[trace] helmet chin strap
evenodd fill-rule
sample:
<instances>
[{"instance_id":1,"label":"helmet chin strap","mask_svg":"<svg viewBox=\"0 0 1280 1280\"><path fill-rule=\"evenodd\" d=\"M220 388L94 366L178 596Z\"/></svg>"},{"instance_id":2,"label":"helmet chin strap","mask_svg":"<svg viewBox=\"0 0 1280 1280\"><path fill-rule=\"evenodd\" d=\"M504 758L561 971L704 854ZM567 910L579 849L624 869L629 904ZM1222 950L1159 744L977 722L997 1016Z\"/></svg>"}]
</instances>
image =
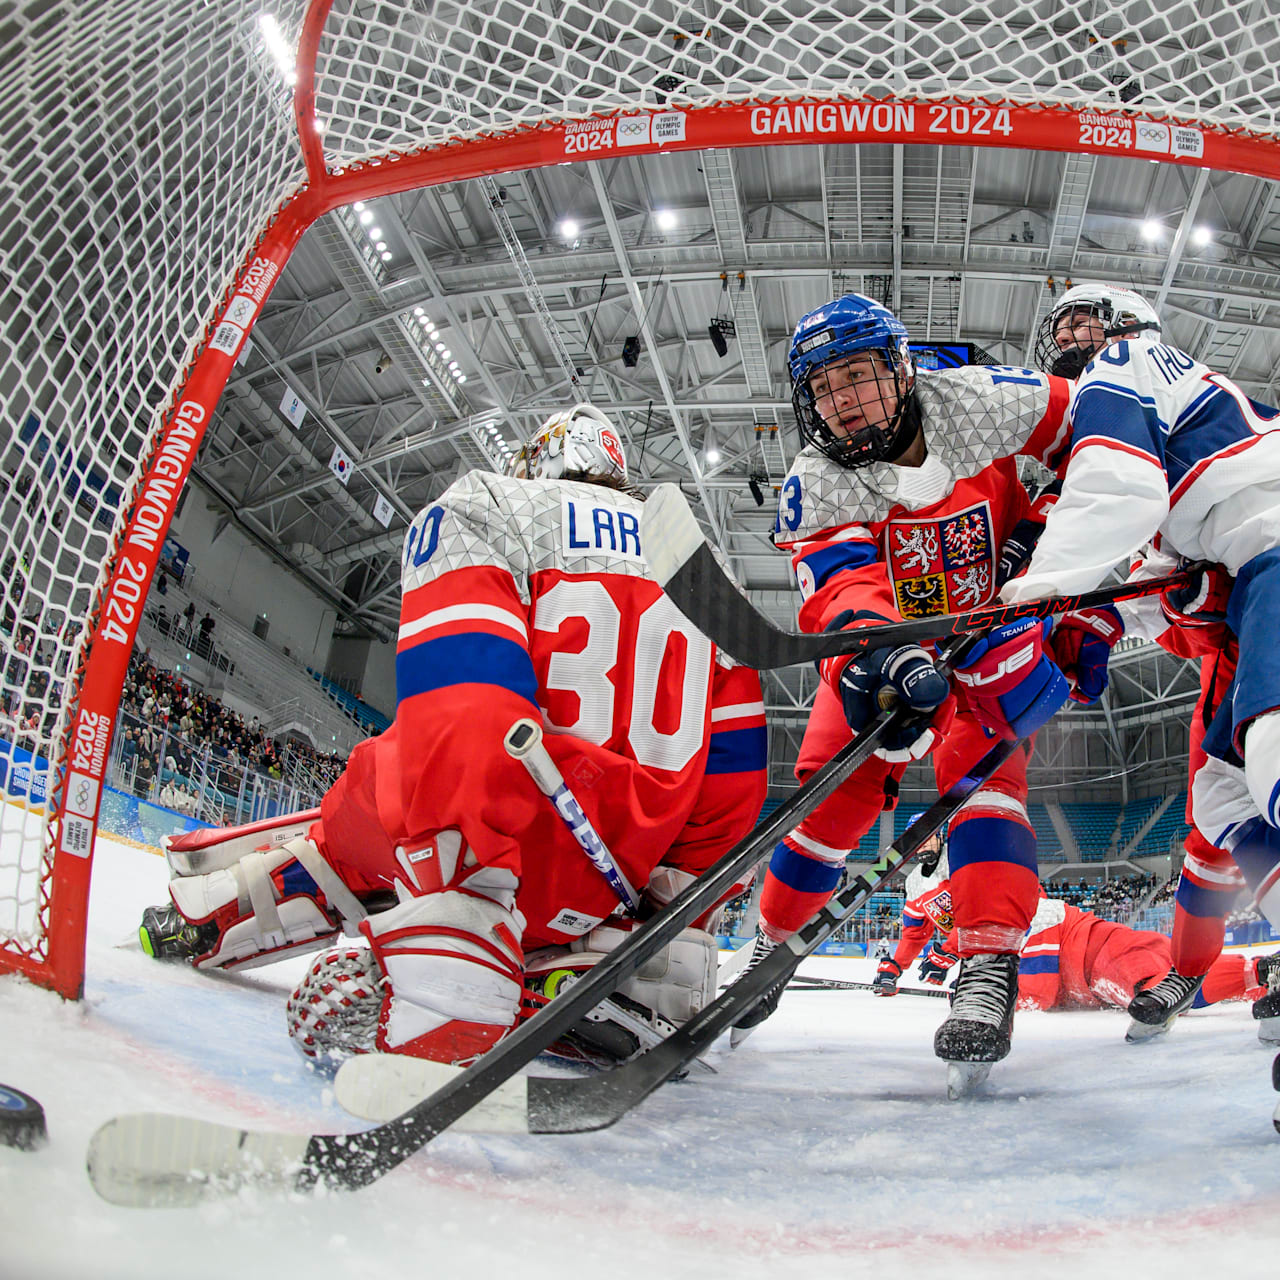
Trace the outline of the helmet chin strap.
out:
<instances>
[{"instance_id":1,"label":"helmet chin strap","mask_svg":"<svg viewBox=\"0 0 1280 1280\"><path fill-rule=\"evenodd\" d=\"M1143 323L1134 323L1111 329L1104 329L1104 341L1097 346L1085 347L1078 345L1062 350L1048 371L1053 375L1071 380L1078 378L1086 366L1112 339L1137 336L1153 326Z\"/></svg>"}]
</instances>

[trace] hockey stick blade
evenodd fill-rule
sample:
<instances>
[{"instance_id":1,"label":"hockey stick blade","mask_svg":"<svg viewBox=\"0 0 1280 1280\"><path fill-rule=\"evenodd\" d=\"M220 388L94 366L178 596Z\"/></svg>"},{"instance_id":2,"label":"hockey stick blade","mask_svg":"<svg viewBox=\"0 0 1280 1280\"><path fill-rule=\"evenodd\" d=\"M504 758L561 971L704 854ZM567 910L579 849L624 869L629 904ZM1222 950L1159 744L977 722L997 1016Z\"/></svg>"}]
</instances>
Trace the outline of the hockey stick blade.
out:
<instances>
[{"instance_id":1,"label":"hockey stick blade","mask_svg":"<svg viewBox=\"0 0 1280 1280\"><path fill-rule=\"evenodd\" d=\"M1162 578L1099 588L1093 591L1011 604L992 604L966 613L938 615L848 630L814 634L783 630L759 611L720 566L677 485L665 484L657 486L644 505L641 540L650 569L681 612L721 649L742 664L758 670L774 669L884 646L926 642L980 631L1027 617L1044 617L1133 599L1190 583L1194 572L1188 568Z\"/></svg>"},{"instance_id":2,"label":"hockey stick blade","mask_svg":"<svg viewBox=\"0 0 1280 1280\"><path fill-rule=\"evenodd\" d=\"M846 744L795 793L694 882L587 973L478 1060L404 1114L371 1130L349 1134L298 1136L258 1133L172 1116L151 1114L120 1117L104 1125L91 1139L87 1164L91 1183L107 1200L135 1205L187 1204L254 1186L309 1191L322 1182L328 1188L354 1190L369 1185L446 1130L538 1056L723 895L773 850L773 846L873 754L885 736L902 722L904 711L881 715L866 732ZM663 1080L699 1056L697 1049L662 1075ZM548 1117L558 1112L558 1103L548 1100Z\"/></svg>"}]
</instances>

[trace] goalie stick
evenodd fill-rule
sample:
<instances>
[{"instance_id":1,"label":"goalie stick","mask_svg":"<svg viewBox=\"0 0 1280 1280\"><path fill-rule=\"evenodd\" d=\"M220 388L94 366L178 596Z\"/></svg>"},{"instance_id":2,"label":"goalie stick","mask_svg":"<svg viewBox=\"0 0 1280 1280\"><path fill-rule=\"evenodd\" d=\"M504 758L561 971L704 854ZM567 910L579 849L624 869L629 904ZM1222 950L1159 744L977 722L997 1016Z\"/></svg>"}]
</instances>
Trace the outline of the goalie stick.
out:
<instances>
[{"instance_id":1,"label":"goalie stick","mask_svg":"<svg viewBox=\"0 0 1280 1280\"><path fill-rule=\"evenodd\" d=\"M883 713L865 732L849 742L748 835L605 958L472 1065L451 1078L441 1089L392 1121L364 1132L307 1136L253 1131L151 1112L120 1116L103 1124L90 1140L86 1167L95 1190L110 1202L133 1206L187 1206L207 1198L234 1194L249 1186L308 1192L318 1184L351 1191L370 1184L438 1136L502 1086L684 929L772 851L773 846L873 754L886 734L902 725L906 710ZM643 1096L701 1052L701 1047L678 1061L645 1089ZM673 1042L668 1041L648 1052L659 1053Z\"/></svg>"},{"instance_id":2,"label":"goalie stick","mask_svg":"<svg viewBox=\"0 0 1280 1280\"><path fill-rule=\"evenodd\" d=\"M612 854L587 817L544 744L541 725L529 718L522 718L514 723L504 738L503 745L508 754L522 763L541 792L546 796L589 860L606 880L629 914L637 915L641 904L640 896L627 880Z\"/></svg>"},{"instance_id":3,"label":"goalie stick","mask_svg":"<svg viewBox=\"0 0 1280 1280\"><path fill-rule=\"evenodd\" d=\"M870 866L826 904L811 920L664 1041L611 1070L586 1078L526 1078L510 1082L502 1096L470 1117L466 1129L543 1134L591 1131L611 1126L712 1046L715 1040L778 985L789 981L799 964L915 856L920 848L1022 742L1008 740L998 743L962 781L941 797ZM422 1095L414 1090L433 1087L452 1068L428 1068L417 1080L415 1068L404 1068L390 1055L380 1055L380 1060L353 1060L339 1074L350 1073L336 1088L339 1101L371 1119L413 1102Z\"/></svg>"},{"instance_id":4,"label":"goalie stick","mask_svg":"<svg viewBox=\"0 0 1280 1280\"><path fill-rule=\"evenodd\" d=\"M719 564L678 485L667 483L657 486L644 505L641 526L641 544L652 573L681 612L723 651L744 665L759 670L774 669L890 645L925 642L980 631L1026 617L1045 617L1132 599L1191 583L1194 571L1191 567L1164 577L1100 588L1093 591L1011 604L993 604L965 613L940 615L818 634L785 631L759 612Z\"/></svg>"}]
</instances>

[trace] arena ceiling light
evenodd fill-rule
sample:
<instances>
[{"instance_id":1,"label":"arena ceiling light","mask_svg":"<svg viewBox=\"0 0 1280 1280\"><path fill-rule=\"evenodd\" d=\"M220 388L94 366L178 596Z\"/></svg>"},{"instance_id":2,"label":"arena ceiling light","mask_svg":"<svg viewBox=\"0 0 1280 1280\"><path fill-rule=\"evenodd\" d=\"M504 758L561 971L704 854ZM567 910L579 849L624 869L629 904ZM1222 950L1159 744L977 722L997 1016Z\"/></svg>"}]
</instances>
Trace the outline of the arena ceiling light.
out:
<instances>
[{"instance_id":1,"label":"arena ceiling light","mask_svg":"<svg viewBox=\"0 0 1280 1280\"><path fill-rule=\"evenodd\" d=\"M562 237L567 240L576 240L580 232L580 227L577 221L571 218L565 218L559 225L559 230Z\"/></svg>"},{"instance_id":2,"label":"arena ceiling light","mask_svg":"<svg viewBox=\"0 0 1280 1280\"><path fill-rule=\"evenodd\" d=\"M1141 225L1140 232L1143 239L1150 242L1158 241L1163 238L1165 229L1162 223L1155 219L1147 219Z\"/></svg>"},{"instance_id":3,"label":"arena ceiling light","mask_svg":"<svg viewBox=\"0 0 1280 1280\"><path fill-rule=\"evenodd\" d=\"M721 460L722 455L712 428L708 426L704 438L704 457L709 466L716 466Z\"/></svg>"},{"instance_id":4,"label":"arena ceiling light","mask_svg":"<svg viewBox=\"0 0 1280 1280\"><path fill-rule=\"evenodd\" d=\"M1194 228L1191 234L1191 239L1194 246L1199 247L1206 247L1212 242L1213 236L1212 229L1204 225L1199 225Z\"/></svg>"},{"instance_id":5,"label":"arena ceiling light","mask_svg":"<svg viewBox=\"0 0 1280 1280\"><path fill-rule=\"evenodd\" d=\"M286 40L275 17L269 14L262 14L259 19L259 24L266 47L279 68L287 84L294 86L297 80L296 67L293 50Z\"/></svg>"},{"instance_id":6,"label":"arena ceiling light","mask_svg":"<svg viewBox=\"0 0 1280 1280\"><path fill-rule=\"evenodd\" d=\"M657 225L661 230L668 231L673 230L678 224L678 217L672 210L666 209L660 209L655 212L655 220Z\"/></svg>"}]
</instances>

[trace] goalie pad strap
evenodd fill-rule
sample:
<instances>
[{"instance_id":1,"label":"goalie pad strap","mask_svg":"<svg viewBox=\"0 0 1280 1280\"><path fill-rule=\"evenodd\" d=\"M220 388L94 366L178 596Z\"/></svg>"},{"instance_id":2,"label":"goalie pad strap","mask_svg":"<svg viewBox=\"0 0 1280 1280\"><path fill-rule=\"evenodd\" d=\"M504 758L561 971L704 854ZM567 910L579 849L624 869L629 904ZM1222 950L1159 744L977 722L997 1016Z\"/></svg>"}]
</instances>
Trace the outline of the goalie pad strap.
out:
<instances>
[{"instance_id":1,"label":"goalie pad strap","mask_svg":"<svg viewBox=\"0 0 1280 1280\"><path fill-rule=\"evenodd\" d=\"M280 946L287 940L277 907L269 869L266 864L266 857L261 853L252 853L241 857L237 869L237 879L241 881L247 894L254 921L263 940L269 945Z\"/></svg>"},{"instance_id":2,"label":"goalie pad strap","mask_svg":"<svg viewBox=\"0 0 1280 1280\"><path fill-rule=\"evenodd\" d=\"M359 901L341 880L313 842L307 838L290 842L288 849L316 883L328 902L351 927L346 932L355 933L355 927L366 918L367 913Z\"/></svg>"}]
</instances>

